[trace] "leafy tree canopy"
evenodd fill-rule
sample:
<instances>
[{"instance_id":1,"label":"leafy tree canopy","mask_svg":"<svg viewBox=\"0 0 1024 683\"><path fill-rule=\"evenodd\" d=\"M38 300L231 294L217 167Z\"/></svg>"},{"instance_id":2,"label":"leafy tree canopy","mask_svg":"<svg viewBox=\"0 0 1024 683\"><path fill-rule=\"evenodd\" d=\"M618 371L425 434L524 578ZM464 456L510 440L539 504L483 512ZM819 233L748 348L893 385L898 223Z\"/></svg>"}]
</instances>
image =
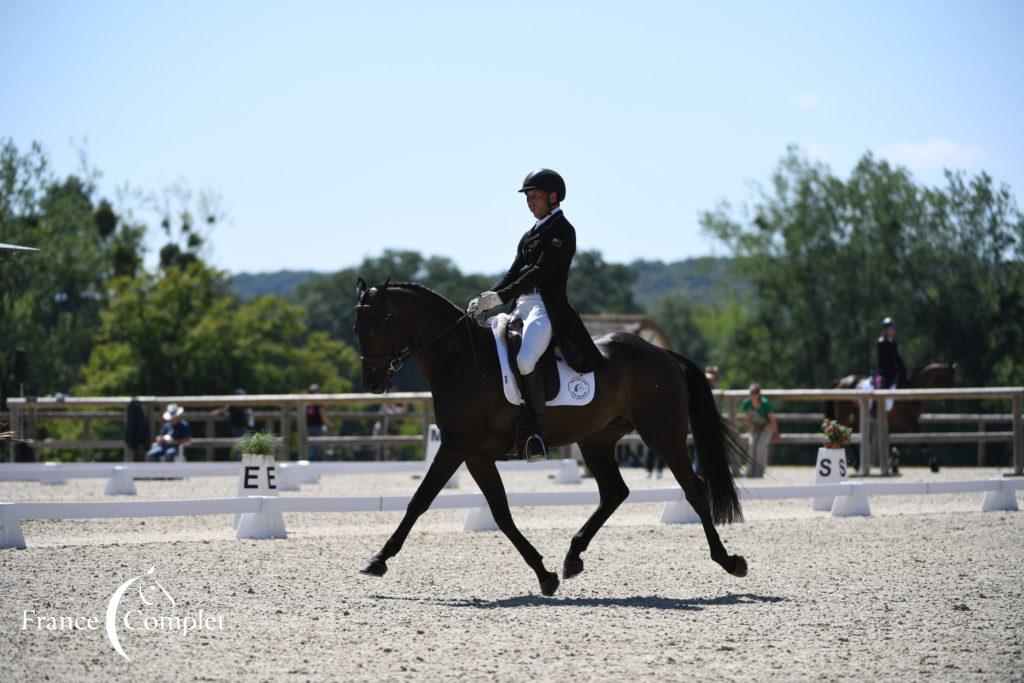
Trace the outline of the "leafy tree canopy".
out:
<instances>
[{"instance_id":1,"label":"leafy tree canopy","mask_svg":"<svg viewBox=\"0 0 1024 683\"><path fill-rule=\"evenodd\" d=\"M931 362L959 362L965 385L1020 384L1024 379L1024 218L1007 186L999 186L985 173L972 177L948 171L944 187L927 187L917 184L906 170L866 154L845 181L821 163L811 163L792 147L773 174L770 185L751 206L737 209L725 204L702 216L703 227L733 250L737 272L754 287L753 308L736 326L722 363L731 365L731 374L779 386L826 386L843 373L864 372L875 363L874 344L884 315L898 320L902 352L909 365Z\"/></svg>"},{"instance_id":2,"label":"leafy tree canopy","mask_svg":"<svg viewBox=\"0 0 1024 683\"><path fill-rule=\"evenodd\" d=\"M330 391L349 391L358 369L358 357L350 346L307 328L303 308L270 295L239 305L226 294L225 276L197 261L182 267L169 267L161 273L114 280L109 306L102 313L102 324L78 390L82 394L226 394L241 386L251 393L285 393L302 391L313 381Z\"/></svg>"},{"instance_id":3,"label":"leafy tree canopy","mask_svg":"<svg viewBox=\"0 0 1024 683\"><path fill-rule=\"evenodd\" d=\"M68 390L79 378L79 370L91 350L91 336L108 295L106 284L111 277L134 275L141 267L141 245L144 228L121 220L106 200L97 200L92 179L70 176L60 181L50 173L45 153L39 145L34 145L22 154L10 140L0 140L0 234L5 242L40 248L39 253L0 258L0 405L4 405L8 396L17 395L13 366L14 350L23 347L27 352L29 382L25 388L30 393Z\"/></svg>"}]
</instances>

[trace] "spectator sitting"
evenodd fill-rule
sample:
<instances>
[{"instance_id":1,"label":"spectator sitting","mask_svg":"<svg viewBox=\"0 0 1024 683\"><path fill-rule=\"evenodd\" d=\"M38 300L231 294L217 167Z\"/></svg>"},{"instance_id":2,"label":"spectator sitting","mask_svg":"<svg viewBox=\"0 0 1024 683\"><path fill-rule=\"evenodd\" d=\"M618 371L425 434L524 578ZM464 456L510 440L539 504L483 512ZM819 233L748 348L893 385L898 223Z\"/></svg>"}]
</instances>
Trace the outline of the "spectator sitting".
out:
<instances>
[{"instance_id":1,"label":"spectator sitting","mask_svg":"<svg viewBox=\"0 0 1024 683\"><path fill-rule=\"evenodd\" d=\"M750 396L741 403L741 410L744 414L745 426L748 433L749 449L749 458L747 472L747 477L763 477L767 465L769 453L769 444L779 437L778 425L770 402L761 396L762 387L757 384L752 384L749 390Z\"/></svg>"},{"instance_id":2,"label":"spectator sitting","mask_svg":"<svg viewBox=\"0 0 1024 683\"><path fill-rule=\"evenodd\" d=\"M162 416L165 421L160 430L145 458L147 462L172 461L182 452L182 448L193 440L189 423L183 419L184 408L172 402Z\"/></svg>"}]
</instances>

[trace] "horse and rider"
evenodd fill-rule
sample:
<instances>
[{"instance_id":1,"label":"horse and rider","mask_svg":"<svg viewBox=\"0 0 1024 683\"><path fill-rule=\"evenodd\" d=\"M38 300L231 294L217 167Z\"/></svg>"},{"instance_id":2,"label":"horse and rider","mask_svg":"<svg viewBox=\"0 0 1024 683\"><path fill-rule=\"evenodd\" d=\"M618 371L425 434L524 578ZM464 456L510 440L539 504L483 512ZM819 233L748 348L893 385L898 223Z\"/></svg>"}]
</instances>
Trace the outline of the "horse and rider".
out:
<instances>
[{"instance_id":1,"label":"horse and rider","mask_svg":"<svg viewBox=\"0 0 1024 683\"><path fill-rule=\"evenodd\" d=\"M898 349L896 322L888 316L881 321L881 334L876 343L876 366L869 375L848 375L834 382L833 389L916 389L949 388L954 385L957 364L931 363L915 368L909 373ZM920 425L920 417L923 411L923 401L895 401L889 398L882 406L872 405L872 414L880 409L885 410L890 430L896 432L918 432ZM847 401L826 402L825 416L851 427L858 429L859 415L856 403ZM926 456L932 470L937 472L939 468L937 461L926 444ZM891 460L893 472L898 474L898 460L899 454L897 449Z\"/></svg>"},{"instance_id":2,"label":"horse and rider","mask_svg":"<svg viewBox=\"0 0 1024 683\"><path fill-rule=\"evenodd\" d=\"M542 557L515 526L496 463L514 452L532 460L545 457L549 448L576 443L598 486L601 502L572 539L563 563L563 579L583 572L582 554L604 523L630 494L615 460L615 445L633 430L664 459L702 523L712 559L733 576L746 576L746 560L727 552L714 526L743 518L731 470L732 461L744 458L741 444L719 412L709 384L701 368L680 354L658 347L635 335L619 331L593 340L567 297L566 288L576 244L576 232L562 210L567 188L559 173L542 168L526 176L520 190L535 221L519 241L512 265L497 283L471 300L464 311L434 291L414 283L383 283L370 288L360 279L357 284L356 331L360 343L364 386L371 392L386 393L403 362L412 357L430 386L442 444L394 533L362 571L380 577L387 571L387 561L398 553L417 519L426 511L449 478L464 463L486 499L496 523L535 573L545 596L558 590L559 575L546 569ZM521 320L522 340L514 362L521 379L525 410L507 399L493 331L475 322L475 315L511 303L514 317ZM555 345L561 358L576 373L592 373L593 392L586 405L544 405L550 394L541 371L550 344ZM701 457L701 475L695 475L686 449L687 435L691 430ZM520 438L522 422L527 426L525 440Z\"/></svg>"}]
</instances>

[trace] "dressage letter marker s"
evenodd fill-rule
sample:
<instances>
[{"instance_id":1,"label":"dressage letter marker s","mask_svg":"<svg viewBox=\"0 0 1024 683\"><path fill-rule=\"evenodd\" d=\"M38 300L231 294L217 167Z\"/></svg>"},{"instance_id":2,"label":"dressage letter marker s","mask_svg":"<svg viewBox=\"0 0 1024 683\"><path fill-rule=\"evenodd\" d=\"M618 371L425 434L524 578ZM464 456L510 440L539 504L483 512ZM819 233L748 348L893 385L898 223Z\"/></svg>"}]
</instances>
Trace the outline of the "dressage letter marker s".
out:
<instances>
[{"instance_id":1,"label":"dressage letter marker s","mask_svg":"<svg viewBox=\"0 0 1024 683\"><path fill-rule=\"evenodd\" d=\"M833 449L821 447L818 451L815 473L815 484L825 484L840 483L847 480L847 467L844 449ZM812 501L812 511L831 511L834 497L814 497Z\"/></svg>"}]
</instances>

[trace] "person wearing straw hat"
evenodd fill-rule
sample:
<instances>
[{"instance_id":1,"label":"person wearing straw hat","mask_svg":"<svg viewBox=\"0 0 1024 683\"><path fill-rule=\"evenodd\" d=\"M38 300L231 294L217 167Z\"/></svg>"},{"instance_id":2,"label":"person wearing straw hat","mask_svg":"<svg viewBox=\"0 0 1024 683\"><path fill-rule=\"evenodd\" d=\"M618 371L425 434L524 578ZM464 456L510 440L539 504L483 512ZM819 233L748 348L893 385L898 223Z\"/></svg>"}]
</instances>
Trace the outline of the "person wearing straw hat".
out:
<instances>
[{"instance_id":1,"label":"person wearing straw hat","mask_svg":"<svg viewBox=\"0 0 1024 683\"><path fill-rule=\"evenodd\" d=\"M182 418L185 411L182 406L172 403L167 408L162 416L164 423L161 428L145 458L147 462L172 461L182 452L182 447L188 444L192 439L191 429L187 421Z\"/></svg>"}]
</instances>

